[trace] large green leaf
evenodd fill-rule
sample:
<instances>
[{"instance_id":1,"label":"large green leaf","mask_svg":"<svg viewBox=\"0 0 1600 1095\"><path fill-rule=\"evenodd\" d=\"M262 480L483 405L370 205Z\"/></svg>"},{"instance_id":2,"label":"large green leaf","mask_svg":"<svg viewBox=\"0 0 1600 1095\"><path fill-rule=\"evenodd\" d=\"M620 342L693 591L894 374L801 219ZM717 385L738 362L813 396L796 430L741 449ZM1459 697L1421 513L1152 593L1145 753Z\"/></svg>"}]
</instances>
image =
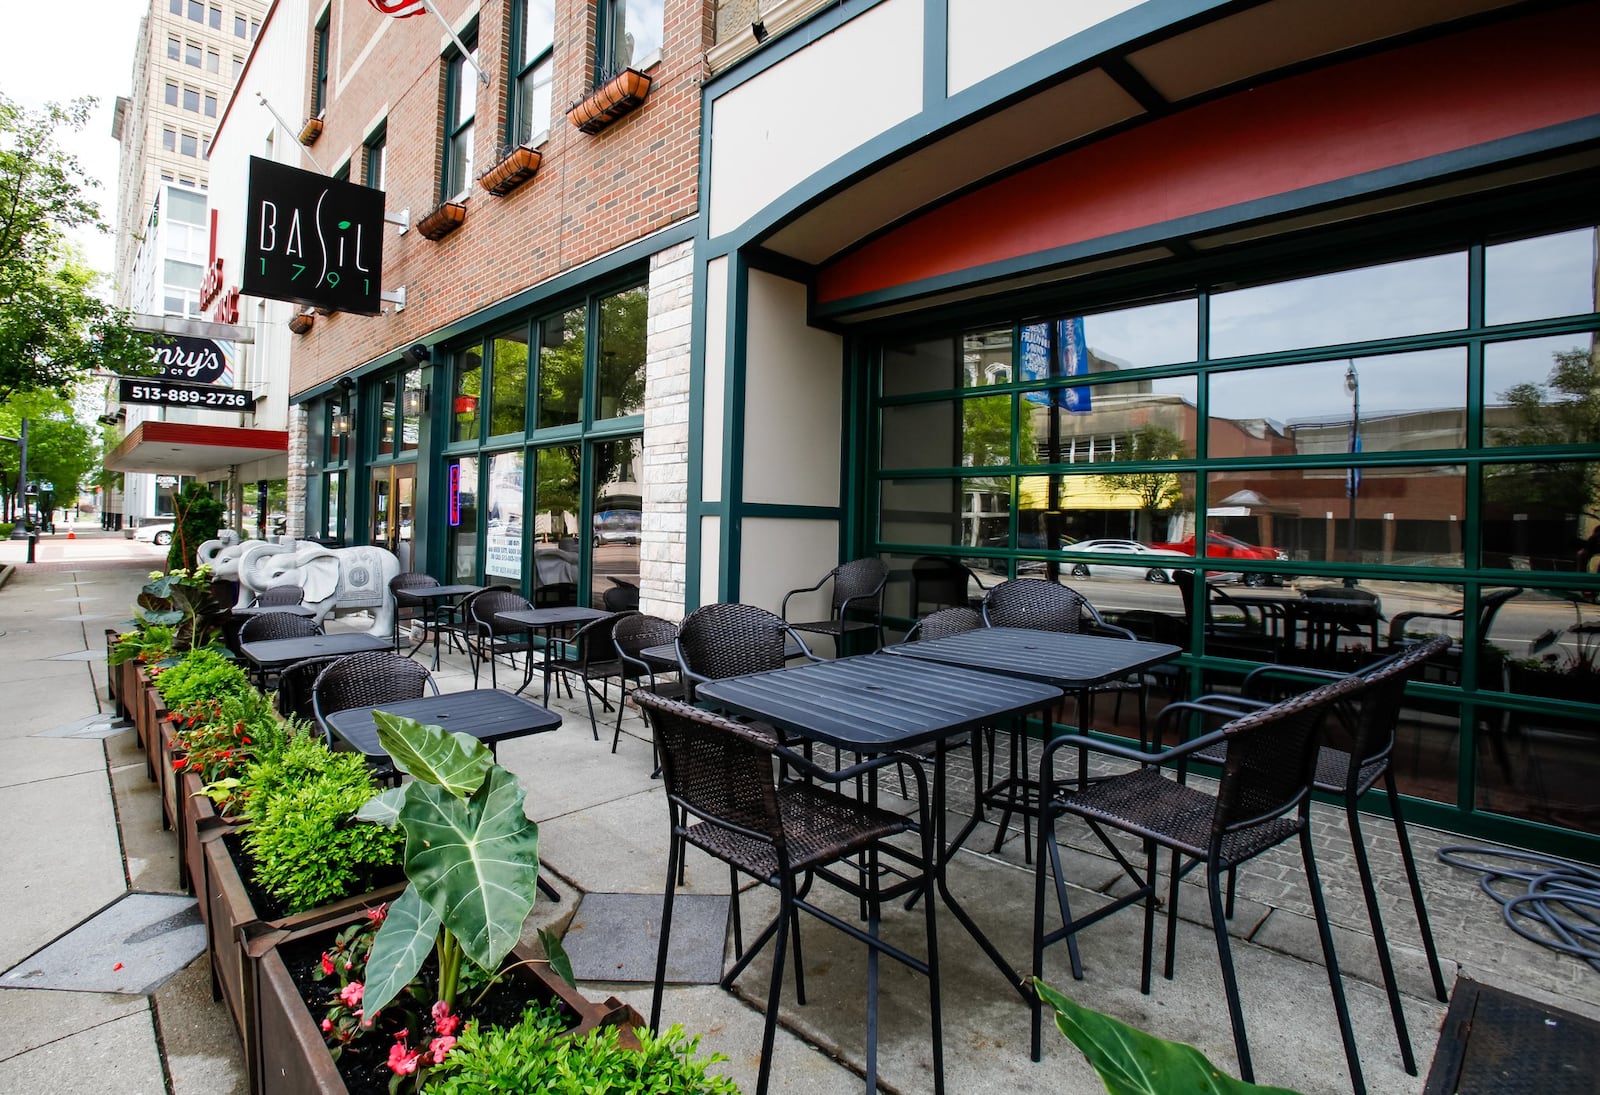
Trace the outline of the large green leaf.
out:
<instances>
[{"instance_id":1,"label":"large green leaf","mask_svg":"<svg viewBox=\"0 0 1600 1095\"><path fill-rule=\"evenodd\" d=\"M373 823L391 829L395 828L399 821L400 810L405 798L406 785L389 788L373 797L358 810L355 816L357 820Z\"/></svg>"},{"instance_id":2,"label":"large green leaf","mask_svg":"<svg viewBox=\"0 0 1600 1095\"><path fill-rule=\"evenodd\" d=\"M1109 1095L1170 1095L1176 1091L1191 1095L1298 1095L1288 1089L1246 1083L1222 1073L1192 1046L1160 1039L1096 1011L1077 1004L1035 978L1034 985L1042 1000L1055 1010L1057 1028L1083 1052L1098 1073Z\"/></svg>"},{"instance_id":3,"label":"large green leaf","mask_svg":"<svg viewBox=\"0 0 1600 1095\"><path fill-rule=\"evenodd\" d=\"M431 906L419 896L415 886L410 886L390 905L384 922L375 938L369 955L362 1001L364 1017L369 1019L398 995L416 976L436 942L440 924L439 916Z\"/></svg>"},{"instance_id":4,"label":"large green leaf","mask_svg":"<svg viewBox=\"0 0 1600 1095\"><path fill-rule=\"evenodd\" d=\"M448 734L441 727L424 725L414 720L376 711L374 716L380 744L399 768L417 780L439 786L457 798L464 799L483 786L485 776L494 763L492 753L483 743L467 734Z\"/></svg>"},{"instance_id":5,"label":"large green leaf","mask_svg":"<svg viewBox=\"0 0 1600 1095\"><path fill-rule=\"evenodd\" d=\"M429 783L409 783L399 819L407 836L405 869L414 889L439 913L443 923L458 939L465 953L485 969L495 970L520 937L523 925L536 900L538 871L538 829L524 814L524 794L513 774L495 764L481 789L469 799L462 800Z\"/></svg>"}]
</instances>

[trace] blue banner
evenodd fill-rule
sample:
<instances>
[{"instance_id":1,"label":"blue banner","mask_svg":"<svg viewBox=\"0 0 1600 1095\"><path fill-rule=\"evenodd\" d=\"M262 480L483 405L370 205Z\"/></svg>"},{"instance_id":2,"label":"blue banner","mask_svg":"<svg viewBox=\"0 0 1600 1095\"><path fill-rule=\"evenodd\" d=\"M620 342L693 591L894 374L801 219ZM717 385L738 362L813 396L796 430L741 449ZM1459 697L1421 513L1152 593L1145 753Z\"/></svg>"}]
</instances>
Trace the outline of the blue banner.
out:
<instances>
[{"instance_id":1,"label":"blue banner","mask_svg":"<svg viewBox=\"0 0 1600 1095\"><path fill-rule=\"evenodd\" d=\"M1061 358L1060 375L1066 377L1089 375L1089 362L1082 317L1058 320L1058 347ZM1059 405L1071 413L1084 414L1092 412L1091 390L1085 386L1059 389Z\"/></svg>"},{"instance_id":2,"label":"blue banner","mask_svg":"<svg viewBox=\"0 0 1600 1095\"><path fill-rule=\"evenodd\" d=\"M1353 467L1347 470L1347 498L1353 499L1357 497L1360 488L1361 478L1361 468ZM1362 450L1362 445L1359 433L1353 431L1350 441L1349 451L1353 454L1359 454Z\"/></svg>"},{"instance_id":3,"label":"blue banner","mask_svg":"<svg viewBox=\"0 0 1600 1095\"><path fill-rule=\"evenodd\" d=\"M1057 321L1055 328L1055 347L1051 347L1051 325L1042 323L1023 326L1020 332L1019 380L1026 382L1040 382L1067 377L1089 375L1089 361L1082 318L1070 318ZM1089 413L1092 408L1089 388L1058 389L1025 393L1024 400L1043 405L1053 404L1072 413Z\"/></svg>"}]
</instances>

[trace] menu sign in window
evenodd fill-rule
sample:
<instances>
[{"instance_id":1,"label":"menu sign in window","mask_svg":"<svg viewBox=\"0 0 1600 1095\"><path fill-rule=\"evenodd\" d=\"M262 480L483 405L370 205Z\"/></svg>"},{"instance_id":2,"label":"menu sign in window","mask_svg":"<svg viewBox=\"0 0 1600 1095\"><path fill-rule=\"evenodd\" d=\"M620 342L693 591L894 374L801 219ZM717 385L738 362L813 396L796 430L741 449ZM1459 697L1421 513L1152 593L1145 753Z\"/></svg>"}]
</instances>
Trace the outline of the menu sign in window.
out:
<instances>
[{"instance_id":1,"label":"menu sign in window","mask_svg":"<svg viewBox=\"0 0 1600 1095\"><path fill-rule=\"evenodd\" d=\"M385 192L255 157L250 158L244 265L241 280L242 293L299 303L306 306L371 315L379 314Z\"/></svg>"}]
</instances>

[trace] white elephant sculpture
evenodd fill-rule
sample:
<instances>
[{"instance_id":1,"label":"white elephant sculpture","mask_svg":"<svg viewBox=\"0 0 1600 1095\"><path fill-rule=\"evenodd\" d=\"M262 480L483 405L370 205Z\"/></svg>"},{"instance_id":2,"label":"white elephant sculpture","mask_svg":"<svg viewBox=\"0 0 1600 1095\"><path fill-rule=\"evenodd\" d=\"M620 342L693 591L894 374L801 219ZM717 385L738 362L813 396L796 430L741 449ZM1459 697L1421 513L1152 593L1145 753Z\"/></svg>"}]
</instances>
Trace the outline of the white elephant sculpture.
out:
<instances>
[{"instance_id":1,"label":"white elephant sculpture","mask_svg":"<svg viewBox=\"0 0 1600 1095\"><path fill-rule=\"evenodd\" d=\"M264 589L296 584L304 590L304 604L315 611L319 622L331 614L341 615L361 611L372 612L374 623L367 633L389 639L394 625L394 600L389 583L400 571L397 555L383 548L372 546L329 548L303 541L295 550L255 554L248 569L241 569L241 580Z\"/></svg>"},{"instance_id":2,"label":"white elephant sculpture","mask_svg":"<svg viewBox=\"0 0 1600 1095\"><path fill-rule=\"evenodd\" d=\"M212 565L214 570L216 556L225 549L240 546L241 538L238 533L230 529L219 529L216 538L205 541L200 545L196 552L198 562L203 565Z\"/></svg>"},{"instance_id":3,"label":"white elephant sculpture","mask_svg":"<svg viewBox=\"0 0 1600 1095\"><path fill-rule=\"evenodd\" d=\"M264 588L265 584L257 584L258 564L263 558L294 551L298 545L294 539L286 538L279 542L260 540L238 540L235 535L233 542L207 541L196 555L201 562L209 562L214 577L238 583L237 607L247 607ZM219 542L223 544L207 559L206 548Z\"/></svg>"}]
</instances>

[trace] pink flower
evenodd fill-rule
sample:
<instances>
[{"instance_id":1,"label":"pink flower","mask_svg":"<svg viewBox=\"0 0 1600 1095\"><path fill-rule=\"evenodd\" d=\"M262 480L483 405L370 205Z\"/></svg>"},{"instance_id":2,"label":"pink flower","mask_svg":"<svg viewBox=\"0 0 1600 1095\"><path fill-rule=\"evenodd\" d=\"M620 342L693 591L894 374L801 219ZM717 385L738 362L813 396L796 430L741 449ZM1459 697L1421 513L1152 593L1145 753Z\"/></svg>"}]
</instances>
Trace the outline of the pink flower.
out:
<instances>
[{"instance_id":1,"label":"pink flower","mask_svg":"<svg viewBox=\"0 0 1600 1095\"><path fill-rule=\"evenodd\" d=\"M386 903L374 908L366 910L366 916L371 922L380 924L384 922L387 914L388 905Z\"/></svg>"},{"instance_id":2,"label":"pink flower","mask_svg":"<svg viewBox=\"0 0 1600 1095\"><path fill-rule=\"evenodd\" d=\"M431 1010L431 1015L436 1031L443 1036L452 1036L459 1027L461 1020L460 1015L450 1015L449 1004L443 1001L439 1001L434 1004Z\"/></svg>"},{"instance_id":3,"label":"pink flower","mask_svg":"<svg viewBox=\"0 0 1600 1095\"><path fill-rule=\"evenodd\" d=\"M430 1045L430 1053L432 1061L436 1065L442 1062L444 1058L455 1045L457 1039L450 1036L443 1036L433 1039Z\"/></svg>"},{"instance_id":4,"label":"pink flower","mask_svg":"<svg viewBox=\"0 0 1600 1095\"><path fill-rule=\"evenodd\" d=\"M388 1059L388 1067L398 1075L406 1075L415 1071L418 1066L421 1051L409 1051L404 1041L397 1041L391 1048Z\"/></svg>"},{"instance_id":5,"label":"pink flower","mask_svg":"<svg viewBox=\"0 0 1600 1095\"><path fill-rule=\"evenodd\" d=\"M363 983L356 981L352 981L343 988L340 993L340 999L349 1007L354 1007L361 1002L364 988Z\"/></svg>"},{"instance_id":6,"label":"pink flower","mask_svg":"<svg viewBox=\"0 0 1600 1095\"><path fill-rule=\"evenodd\" d=\"M331 1031L333 1026L332 1020L325 1018L321 1024L321 1028L324 1033Z\"/></svg>"},{"instance_id":7,"label":"pink flower","mask_svg":"<svg viewBox=\"0 0 1600 1095\"><path fill-rule=\"evenodd\" d=\"M321 967L324 975L332 975L335 971L334 963L328 954L324 952L321 957Z\"/></svg>"}]
</instances>

